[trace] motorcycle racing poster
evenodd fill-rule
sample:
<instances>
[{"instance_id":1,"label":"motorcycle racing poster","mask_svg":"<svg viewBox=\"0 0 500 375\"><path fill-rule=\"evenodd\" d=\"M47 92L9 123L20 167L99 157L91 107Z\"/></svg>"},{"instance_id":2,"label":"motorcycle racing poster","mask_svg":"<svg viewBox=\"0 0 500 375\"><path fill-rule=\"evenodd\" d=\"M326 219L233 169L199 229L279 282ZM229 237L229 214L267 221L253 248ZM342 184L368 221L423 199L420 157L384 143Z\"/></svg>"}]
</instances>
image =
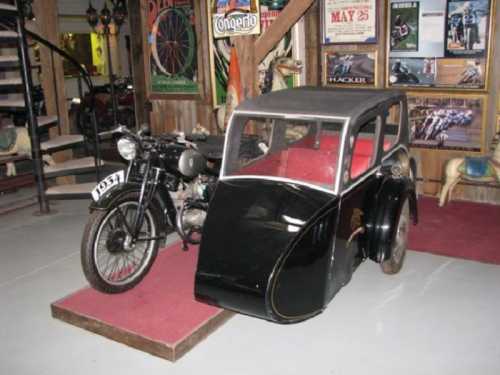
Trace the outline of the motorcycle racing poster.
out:
<instances>
[{"instance_id":1,"label":"motorcycle racing poster","mask_svg":"<svg viewBox=\"0 0 500 375\"><path fill-rule=\"evenodd\" d=\"M390 5L389 9L391 22L388 29L389 56L394 57L407 58L411 57L416 58L439 58L444 56L445 34L444 36L446 13L446 0L421 0L417 2L412 2L397 0L390 0ZM412 20L417 17L416 21ZM406 19L410 18L411 22Z\"/></svg>"},{"instance_id":2,"label":"motorcycle racing poster","mask_svg":"<svg viewBox=\"0 0 500 375\"><path fill-rule=\"evenodd\" d=\"M485 56L489 30L490 0L475 0L461 1L449 0L447 8L446 52L446 56L451 57L480 57Z\"/></svg>"},{"instance_id":3,"label":"motorcycle racing poster","mask_svg":"<svg viewBox=\"0 0 500 375\"><path fill-rule=\"evenodd\" d=\"M377 0L324 0L322 9L323 39L323 44L370 43L375 43L377 40Z\"/></svg>"},{"instance_id":4,"label":"motorcycle racing poster","mask_svg":"<svg viewBox=\"0 0 500 375\"><path fill-rule=\"evenodd\" d=\"M436 94L432 94L409 94L408 99L409 122L411 129L411 146L447 150L457 150L481 152L483 143L483 120L485 96L475 96Z\"/></svg>"},{"instance_id":5,"label":"motorcycle racing poster","mask_svg":"<svg viewBox=\"0 0 500 375\"><path fill-rule=\"evenodd\" d=\"M468 59L456 58L444 58L437 61L437 71L436 84L440 87L454 87L479 89L485 87L485 80L486 62L484 58L472 58Z\"/></svg>"},{"instance_id":6,"label":"motorcycle racing poster","mask_svg":"<svg viewBox=\"0 0 500 375\"><path fill-rule=\"evenodd\" d=\"M323 82L327 85L352 86L375 86L375 70L376 52L342 52L327 52L325 55L325 65L326 69Z\"/></svg>"},{"instance_id":7,"label":"motorcycle racing poster","mask_svg":"<svg viewBox=\"0 0 500 375\"><path fill-rule=\"evenodd\" d=\"M147 41L149 49L150 65L150 83L152 94L199 94L199 87L197 80L197 43L195 29L194 0L148 0L148 28Z\"/></svg>"},{"instance_id":8,"label":"motorcycle racing poster","mask_svg":"<svg viewBox=\"0 0 500 375\"><path fill-rule=\"evenodd\" d=\"M271 89L273 82L284 78L288 87L296 85L296 78L297 74L304 75L304 70L300 61L297 57L299 49L295 47L300 28L303 27L303 21L299 21L284 37L259 65L258 69L259 75L259 80L258 87L261 92ZM209 22L209 39L212 43L210 45L210 66L212 80L213 100L214 107L219 107L225 103L227 94L228 70L230 57L231 45L229 37L216 39L213 36L212 24ZM260 22L261 34L265 31L279 15L282 9L287 5L288 1L284 0L279 1L273 0L260 0ZM284 58L285 65L288 66L287 72L293 72L294 74L285 73L285 78L278 68L277 59ZM208 8L209 13L207 17L211 18L212 14L212 9Z\"/></svg>"},{"instance_id":9,"label":"motorcycle racing poster","mask_svg":"<svg viewBox=\"0 0 500 375\"><path fill-rule=\"evenodd\" d=\"M413 1L411 2L395 2L391 3L390 22L390 51L418 51L419 35L419 2Z\"/></svg>"},{"instance_id":10,"label":"motorcycle racing poster","mask_svg":"<svg viewBox=\"0 0 500 375\"><path fill-rule=\"evenodd\" d=\"M247 35L260 34L260 9L258 0L215 0L212 11L212 23L213 37L217 39L227 37L242 35Z\"/></svg>"},{"instance_id":11,"label":"motorcycle racing poster","mask_svg":"<svg viewBox=\"0 0 500 375\"><path fill-rule=\"evenodd\" d=\"M389 61L389 83L393 86L426 86L430 87L434 85L436 80L436 74L437 70L435 58L390 58Z\"/></svg>"}]
</instances>

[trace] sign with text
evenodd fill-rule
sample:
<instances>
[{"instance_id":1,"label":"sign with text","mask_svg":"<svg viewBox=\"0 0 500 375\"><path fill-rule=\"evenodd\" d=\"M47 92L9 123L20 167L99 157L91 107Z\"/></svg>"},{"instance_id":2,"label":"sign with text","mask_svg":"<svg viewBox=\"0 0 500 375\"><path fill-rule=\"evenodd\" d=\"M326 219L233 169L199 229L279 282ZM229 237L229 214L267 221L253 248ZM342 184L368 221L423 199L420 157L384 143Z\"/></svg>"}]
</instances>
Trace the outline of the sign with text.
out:
<instances>
[{"instance_id":1,"label":"sign with text","mask_svg":"<svg viewBox=\"0 0 500 375\"><path fill-rule=\"evenodd\" d=\"M212 28L214 38L221 38L242 35L260 34L260 13L259 0L216 0L212 12Z\"/></svg>"},{"instance_id":2,"label":"sign with text","mask_svg":"<svg viewBox=\"0 0 500 375\"><path fill-rule=\"evenodd\" d=\"M323 4L323 43L327 44L348 43L375 43L377 38L376 6L377 0L325 0Z\"/></svg>"}]
</instances>

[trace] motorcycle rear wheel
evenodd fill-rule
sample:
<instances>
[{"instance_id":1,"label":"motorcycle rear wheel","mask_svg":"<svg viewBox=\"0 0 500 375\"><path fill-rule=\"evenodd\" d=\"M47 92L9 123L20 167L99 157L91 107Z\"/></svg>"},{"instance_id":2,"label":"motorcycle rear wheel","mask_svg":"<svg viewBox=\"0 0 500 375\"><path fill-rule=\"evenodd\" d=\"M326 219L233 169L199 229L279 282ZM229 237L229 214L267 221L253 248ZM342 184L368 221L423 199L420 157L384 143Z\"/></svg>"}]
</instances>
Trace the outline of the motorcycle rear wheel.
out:
<instances>
[{"instance_id":1,"label":"motorcycle rear wheel","mask_svg":"<svg viewBox=\"0 0 500 375\"><path fill-rule=\"evenodd\" d=\"M145 211L144 220L141 226L139 238L135 245L131 243L131 238L129 230L132 226L138 203L138 193L130 193L118 200L110 209L103 211L95 211L90 217L84 231L81 246L81 261L84 275L92 287L102 292L111 294L124 292L136 286L146 276L155 260L158 252L159 239L147 239L158 237L160 231L159 222L159 216L154 207L150 207Z\"/></svg>"}]
</instances>

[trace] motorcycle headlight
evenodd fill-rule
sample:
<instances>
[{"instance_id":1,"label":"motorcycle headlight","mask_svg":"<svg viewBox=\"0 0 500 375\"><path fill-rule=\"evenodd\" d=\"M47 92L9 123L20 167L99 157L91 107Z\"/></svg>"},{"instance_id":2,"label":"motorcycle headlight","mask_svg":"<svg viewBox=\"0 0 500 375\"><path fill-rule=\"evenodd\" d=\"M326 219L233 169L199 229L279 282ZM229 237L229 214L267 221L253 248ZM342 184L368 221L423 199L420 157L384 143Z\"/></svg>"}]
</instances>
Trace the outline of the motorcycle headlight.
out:
<instances>
[{"instance_id":1,"label":"motorcycle headlight","mask_svg":"<svg viewBox=\"0 0 500 375\"><path fill-rule=\"evenodd\" d=\"M121 156L122 157L126 160L129 161L135 159L137 155L137 151L138 147L136 142L132 139L128 137L123 137L118 140L117 145L118 151Z\"/></svg>"}]
</instances>

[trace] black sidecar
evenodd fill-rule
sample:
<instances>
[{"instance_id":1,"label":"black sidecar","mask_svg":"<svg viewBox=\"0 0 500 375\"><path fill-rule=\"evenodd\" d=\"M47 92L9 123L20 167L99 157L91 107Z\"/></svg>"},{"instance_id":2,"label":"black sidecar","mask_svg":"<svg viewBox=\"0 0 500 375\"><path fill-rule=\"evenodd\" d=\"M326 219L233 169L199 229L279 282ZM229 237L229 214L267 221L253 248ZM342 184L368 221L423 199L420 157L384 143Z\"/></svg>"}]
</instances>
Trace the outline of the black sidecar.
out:
<instances>
[{"instance_id":1,"label":"black sidecar","mask_svg":"<svg viewBox=\"0 0 500 375\"><path fill-rule=\"evenodd\" d=\"M408 153L409 135L406 96L398 91L350 90L306 87L275 92L244 102L236 108L231 118L226 140L220 179L210 206L203 231L195 282L195 295L198 300L254 316L282 323L301 321L321 312L341 287L348 283L355 268L367 257L379 263L385 273L397 273L403 264L411 215L416 224L415 163Z\"/></svg>"}]
</instances>

